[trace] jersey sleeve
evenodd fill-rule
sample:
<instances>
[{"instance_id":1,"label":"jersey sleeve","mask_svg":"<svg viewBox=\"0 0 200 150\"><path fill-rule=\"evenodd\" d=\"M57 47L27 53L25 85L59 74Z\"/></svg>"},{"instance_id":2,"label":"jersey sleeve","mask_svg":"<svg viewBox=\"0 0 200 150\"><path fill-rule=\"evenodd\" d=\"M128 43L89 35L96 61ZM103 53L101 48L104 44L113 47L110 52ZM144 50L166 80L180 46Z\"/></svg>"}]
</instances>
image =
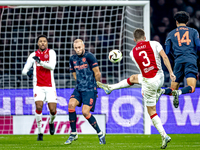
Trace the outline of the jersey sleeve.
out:
<instances>
[{"instance_id":1,"label":"jersey sleeve","mask_svg":"<svg viewBox=\"0 0 200 150\"><path fill-rule=\"evenodd\" d=\"M73 63L72 57L70 57L69 64L70 68L70 72L75 72L74 66Z\"/></svg>"},{"instance_id":2,"label":"jersey sleeve","mask_svg":"<svg viewBox=\"0 0 200 150\"><path fill-rule=\"evenodd\" d=\"M165 45L171 45L171 37L170 39L171 35L170 37L171 34L169 33L165 41Z\"/></svg>"},{"instance_id":3,"label":"jersey sleeve","mask_svg":"<svg viewBox=\"0 0 200 150\"><path fill-rule=\"evenodd\" d=\"M198 51L200 51L200 46L199 33L195 30L194 34L194 38L195 44L197 48Z\"/></svg>"},{"instance_id":4,"label":"jersey sleeve","mask_svg":"<svg viewBox=\"0 0 200 150\"><path fill-rule=\"evenodd\" d=\"M93 54L89 53L86 58L88 63L89 63L91 69L92 68L99 66L98 65L98 64L97 60Z\"/></svg>"},{"instance_id":5,"label":"jersey sleeve","mask_svg":"<svg viewBox=\"0 0 200 150\"><path fill-rule=\"evenodd\" d=\"M35 52L34 52L30 54L23 69L22 71L22 75L27 75L27 73L30 69L32 66L34 62L34 60L35 59L31 58L35 56Z\"/></svg>"},{"instance_id":6,"label":"jersey sleeve","mask_svg":"<svg viewBox=\"0 0 200 150\"><path fill-rule=\"evenodd\" d=\"M159 54L162 49L163 51L163 48L161 44L159 42L155 41L156 43L156 49L158 52Z\"/></svg>"},{"instance_id":7,"label":"jersey sleeve","mask_svg":"<svg viewBox=\"0 0 200 150\"><path fill-rule=\"evenodd\" d=\"M199 40L199 34L197 30L195 30L194 35L194 40L196 40L194 41Z\"/></svg>"},{"instance_id":8,"label":"jersey sleeve","mask_svg":"<svg viewBox=\"0 0 200 150\"><path fill-rule=\"evenodd\" d=\"M165 53L168 54L169 54L172 46L171 44L170 33L169 33L166 39L165 44Z\"/></svg>"},{"instance_id":9,"label":"jersey sleeve","mask_svg":"<svg viewBox=\"0 0 200 150\"><path fill-rule=\"evenodd\" d=\"M46 62L42 61L41 60L40 65L47 69L52 70L54 70L56 65L56 54L54 50L50 50L49 53L49 62Z\"/></svg>"}]
</instances>

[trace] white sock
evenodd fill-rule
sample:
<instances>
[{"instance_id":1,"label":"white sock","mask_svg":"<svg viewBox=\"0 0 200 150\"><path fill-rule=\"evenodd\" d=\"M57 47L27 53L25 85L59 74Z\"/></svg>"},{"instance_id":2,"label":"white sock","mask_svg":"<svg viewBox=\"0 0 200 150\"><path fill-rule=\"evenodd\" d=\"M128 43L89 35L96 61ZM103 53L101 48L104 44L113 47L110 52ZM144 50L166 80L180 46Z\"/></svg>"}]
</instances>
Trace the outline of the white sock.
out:
<instances>
[{"instance_id":1,"label":"white sock","mask_svg":"<svg viewBox=\"0 0 200 150\"><path fill-rule=\"evenodd\" d=\"M166 133L163 127L160 119L158 115L156 113L156 115L152 117L154 118L151 118L154 125L159 132L162 137L166 137Z\"/></svg>"},{"instance_id":2,"label":"white sock","mask_svg":"<svg viewBox=\"0 0 200 150\"><path fill-rule=\"evenodd\" d=\"M109 89L112 90L124 88L132 86L128 84L127 79L125 79L116 84L109 85Z\"/></svg>"},{"instance_id":3,"label":"white sock","mask_svg":"<svg viewBox=\"0 0 200 150\"><path fill-rule=\"evenodd\" d=\"M38 134L42 133L41 125L42 119L42 113L40 114L35 113L36 120L38 129Z\"/></svg>"},{"instance_id":4,"label":"white sock","mask_svg":"<svg viewBox=\"0 0 200 150\"><path fill-rule=\"evenodd\" d=\"M70 134L76 135L78 133L76 132L71 132Z\"/></svg>"},{"instance_id":5,"label":"white sock","mask_svg":"<svg viewBox=\"0 0 200 150\"><path fill-rule=\"evenodd\" d=\"M53 124L54 122L55 117L56 119L57 112L55 115L51 115L51 112L50 115L49 124Z\"/></svg>"},{"instance_id":6,"label":"white sock","mask_svg":"<svg viewBox=\"0 0 200 150\"><path fill-rule=\"evenodd\" d=\"M101 131L96 135L102 135L104 133Z\"/></svg>"},{"instance_id":7,"label":"white sock","mask_svg":"<svg viewBox=\"0 0 200 150\"><path fill-rule=\"evenodd\" d=\"M182 91L180 90L178 90L179 95L183 94L182 93Z\"/></svg>"}]
</instances>

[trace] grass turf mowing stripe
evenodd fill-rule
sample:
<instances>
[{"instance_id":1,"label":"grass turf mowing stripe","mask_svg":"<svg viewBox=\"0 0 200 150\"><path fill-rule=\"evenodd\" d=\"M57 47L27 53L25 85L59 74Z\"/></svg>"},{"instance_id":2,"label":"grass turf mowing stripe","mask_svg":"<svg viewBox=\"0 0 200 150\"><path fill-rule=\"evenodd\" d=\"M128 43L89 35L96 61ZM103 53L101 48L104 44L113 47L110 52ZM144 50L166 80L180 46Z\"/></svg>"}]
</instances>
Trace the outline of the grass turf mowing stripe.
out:
<instances>
[{"instance_id":1,"label":"grass turf mowing stripe","mask_svg":"<svg viewBox=\"0 0 200 150\"><path fill-rule=\"evenodd\" d=\"M152 135L147 135L127 134L106 134L106 145L100 145L97 135L79 135L78 141L73 141L71 145L64 145L64 143L68 138L69 135L44 135L43 140L45 141L37 141L37 135L0 135L0 150L13 150L17 149L24 150L32 150L36 149L49 150L63 150L70 149L77 150L79 149L104 150L153 150L160 149L161 143L161 139L160 135L156 134ZM167 149L174 150L200 150L200 134L171 134L172 141L168 144Z\"/></svg>"}]
</instances>

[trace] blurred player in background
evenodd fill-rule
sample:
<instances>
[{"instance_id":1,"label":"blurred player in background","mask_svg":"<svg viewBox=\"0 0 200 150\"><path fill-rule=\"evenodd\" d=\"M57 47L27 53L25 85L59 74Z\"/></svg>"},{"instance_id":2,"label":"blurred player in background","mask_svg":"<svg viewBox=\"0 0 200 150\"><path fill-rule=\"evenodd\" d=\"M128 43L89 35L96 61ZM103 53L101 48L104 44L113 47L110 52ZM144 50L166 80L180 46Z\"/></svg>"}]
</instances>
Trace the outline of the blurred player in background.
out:
<instances>
[{"instance_id":1,"label":"blurred player in background","mask_svg":"<svg viewBox=\"0 0 200 150\"><path fill-rule=\"evenodd\" d=\"M36 108L35 116L36 118L38 130L38 136L37 140L42 142L43 138L43 135L41 123L42 121L42 115L43 101L47 101L50 112L49 126L50 128L50 134L53 135L55 131L54 124L54 120L56 116L57 98L56 89L54 79L54 71L56 64L56 54L54 50L52 49L48 49L48 44L47 37L44 35L40 35L37 39L37 43L39 48L38 50L30 54L30 56L29 56L22 72L23 75L27 75L31 78L33 74L33 89L34 97ZM33 71L29 70L33 65Z\"/></svg>"},{"instance_id":2,"label":"blurred player in background","mask_svg":"<svg viewBox=\"0 0 200 150\"><path fill-rule=\"evenodd\" d=\"M175 82L171 81L171 88L163 89L160 91L160 95L162 94L171 95L171 93L174 97L174 99L173 104L176 109L179 105L179 95L189 93L193 93L195 90L198 72L197 61L198 56L197 53L198 48L200 47L199 34L197 30L186 26L186 25L189 20L189 14L183 11L179 11L181 12L177 12L174 16L175 21L176 19L176 24L177 28L171 31L167 36L165 46L166 44L166 54L172 53L174 57L174 63L175 61L174 69L174 73L176 77L176 78ZM183 88L179 90L179 85L183 80L185 76L186 78L187 84L188 86Z\"/></svg>"},{"instance_id":3,"label":"blurred player in background","mask_svg":"<svg viewBox=\"0 0 200 150\"><path fill-rule=\"evenodd\" d=\"M87 51L85 51L85 46L82 40L80 39L76 39L73 44L76 54L71 56L70 59L70 72L72 72L74 79L75 77L76 82L76 86L70 98L69 105L68 104L69 117L71 129L71 133L68 139L65 143L66 144L71 144L72 142L73 141L78 139L78 135L76 131L76 121L77 119L75 110L76 106L80 107L83 103L82 111L83 115L88 121L91 125L96 131L99 138L100 144L106 144L105 137L105 133L103 133L100 129L96 120L92 114L91 115L90 111L94 112L97 95L97 86L96 81L100 81L101 75L98 65L98 63L96 59L93 54Z\"/></svg>"},{"instance_id":4,"label":"blurred player in background","mask_svg":"<svg viewBox=\"0 0 200 150\"><path fill-rule=\"evenodd\" d=\"M141 29L136 29L133 34L134 34L134 40L137 44L136 45L130 53L130 56L135 63L136 65L139 69L141 73L141 74L137 75L133 75L129 78L126 80L121 81L120 83L116 84L118 87L123 88L129 86L133 83L140 83L142 86L143 100L145 101L148 112L154 125L159 132L162 138L162 144L161 148L164 149L167 147L167 143L171 141L171 139L166 133L163 127L160 119L156 112L156 98L157 94L164 82L164 76L161 64L160 55L163 59L164 63L169 71L171 80L175 81L176 78L173 73L169 60L162 47L161 44L155 41L145 41L146 39L144 31ZM99 87L103 88L103 89L107 90L109 86L98 82Z\"/></svg>"}]
</instances>

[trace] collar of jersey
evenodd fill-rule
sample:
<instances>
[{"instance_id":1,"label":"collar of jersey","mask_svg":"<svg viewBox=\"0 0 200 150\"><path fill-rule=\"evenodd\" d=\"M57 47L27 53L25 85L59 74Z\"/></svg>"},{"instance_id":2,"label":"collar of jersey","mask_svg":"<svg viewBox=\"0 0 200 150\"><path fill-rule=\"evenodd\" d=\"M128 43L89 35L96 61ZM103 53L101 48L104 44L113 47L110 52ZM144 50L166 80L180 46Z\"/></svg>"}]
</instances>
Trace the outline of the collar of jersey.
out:
<instances>
[{"instance_id":1,"label":"collar of jersey","mask_svg":"<svg viewBox=\"0 0 200 150\"><path fill-rule=\"evenodd\" d=\"M144 42L145 42L143 39L142 41L138 41L137 44Z\"/></svg>"}]
</instances>

